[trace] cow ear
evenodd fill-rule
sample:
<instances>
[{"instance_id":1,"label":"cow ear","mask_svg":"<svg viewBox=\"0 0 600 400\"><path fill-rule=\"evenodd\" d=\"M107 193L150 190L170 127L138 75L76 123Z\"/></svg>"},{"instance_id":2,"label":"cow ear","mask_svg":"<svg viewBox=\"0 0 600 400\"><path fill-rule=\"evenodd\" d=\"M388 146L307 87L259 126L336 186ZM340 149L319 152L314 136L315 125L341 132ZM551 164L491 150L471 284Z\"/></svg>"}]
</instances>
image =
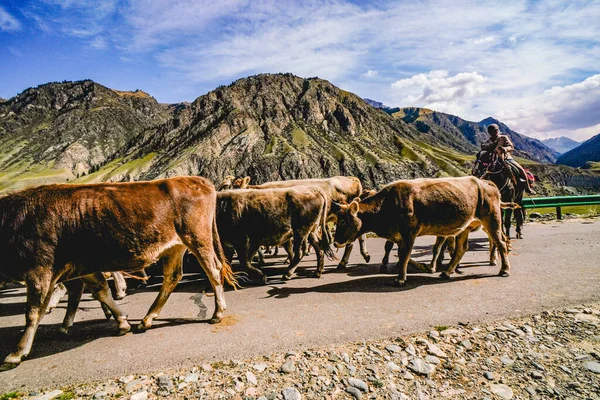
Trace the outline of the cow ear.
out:
<instances>
[{"instance_id":1,"label":"cow ear","mask_svg":"<svg viewBox=\"0 0 600 400\"><path fill-rule=\"evenodd\" d=\"M353 202L361 202L361 198L359 197L357 197L353 199Z\"/></svg>"},{"instance_id":2,"label":"cow ear","mask_svg":"<svg viewBox=\"0 0 600 400\"><path fill-rule=\"evenodd\" d=\"M247 176L243 178L243 182L242 184L244 188L248 185L251 179L249 176Z\"/></svg>"},{"instance_id":3,"label":"cow ear","mask_svg":"<svg viewBox=\"0 0 600 400\"><path fill-rule=\"evenodd\" d=\"M359 210L359 202L355 201L353 201L349 206L349 210L351 214L351 215L356 216Z\"/></svg>"}]
</instances>

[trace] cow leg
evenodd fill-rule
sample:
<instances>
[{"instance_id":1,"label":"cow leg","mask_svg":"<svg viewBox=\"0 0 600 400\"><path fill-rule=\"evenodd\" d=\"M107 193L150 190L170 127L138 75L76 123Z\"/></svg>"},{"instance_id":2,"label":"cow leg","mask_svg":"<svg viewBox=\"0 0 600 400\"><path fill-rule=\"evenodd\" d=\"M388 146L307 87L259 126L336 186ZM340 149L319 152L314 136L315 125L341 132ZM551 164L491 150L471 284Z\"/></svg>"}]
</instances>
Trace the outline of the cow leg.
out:
<instances>
[{"instance_id":1,"label":"cow leg","mask_svg":"<svg viewBox=\"0 0 600 400\"><path fill-rule=\"evenodd\" d=\"M370 258L371 258L367 250L366 245L366 235L360 235L358 239L360 248L360 252L363 258L367 264L370 262Z\"/></svg>"},{"instance_id":2,"label":"cow leg","mask_svg":"<svg viewBox=\"0 0 600 400\"><path fill-rule=\"evenodd\" d=\"M215 310L209 323L214 324L222 321L226 308L226 304L224 292L223 277L223 271L224 266L216 253L211 247L210 251L205 248L199 252L195 254L200 264L207 274L215 295ZM227 264L225 267L230 268Z\"/></svg>"},{"instance_id":3,"label":"cow leg","mask_svg":"<svg viewBox=\"0 0 600 400\"><path fill-rule=\"evenodd\" d=\"M293 257L291 262L286 272L281 279L286 280L291 279L301 259L300 254L301 247L303 243L306 239L302 237L300 232L295 232L293 242Z\"/></svg>"},{"instance_id":4,"label":"cow leg","mask_svg":"<svg viewBox=\"0 0 600 400\"><path fill-rule=\"evenodd\" d=\"M264 283L262 284L267 284L267 277L260 269L253 266L251 262L254 256L258 251L260 246L253 245L246 243L236 246L236 251L238 254L238 259L243 269L248 272L249 276L254 276L258 281Z\"/></svg>"},{"instance_id":5,"label":"cow leg","mask_svg":"<svg viewBox=\"0 0 600 400\"><path fill-rule=\"evenodd\" d=\"M84 290L84 284L83 280L79 279L75 279L75 280L64 282L64 284L68 293L68 297L67 308L63 322L60 328L60 332L66 335L68 334L70 329L73 325L75 316Z\"/></svg>"},{"instance_id":6,"label":"cow leg","mask_svg":"<svg viewBox=\"0 0 600 400\"><path fill-rule=\"evenodd\" d=\"M302 247L302 256L300 257L304 258L306 256L310 255L310 250L311 246L308 240L305 240Z\"/></svg>"},{"instance_id":7,"label":"cow leg","mask_svg":"<svg viewBox=\"0 0 600 400\"><path fill-rule=\"evenodd\" d=\"M17 365L21 363L23 357L28 356L31 350L36 331L44 315L58 278L52 276L51 268L34 268L26 279L27 293L26 320L26 325L24 333L17 346L17 350L6 357L3 363L11 365Z\"/></svg>"},{"instance_id":8,"label":"cow leg","mask_svg":"<svg viewBox=\"0 0 600 400\"><path fill-rule=\"evenodd\" d=\"M395 281L395 282L399 287L405 283L407 274L407 269L409 262L416 235L410 233L402 236L402 240L398 243L399 249L399 260L397 266L399 269L399 274Z\"/></svg>"},{"instance_id":9,"label":"cow leg","mask_svg":"<svg viewBox=\"0 0 600 400\"><path fill-rule=\"evenodd\" d=\"M127 320L127 316L119 307L113 298L107 281L103 273L98 272L93 274L82 277L81 279L92 293L93 297L108 307L119 327L119 335L123 335L130 331L131 327Z\"/></svg>"},{"instance_id":10,"label":"cow leg","mask_svg":"<svg viewBox=\"0 0 600 400\"><path fill-rule=\"evenodd\" d=\"M509 276L510 267L510 263L508 259L508 247L506 242L503 237L503 233L500 224L500 220L499 216L492 213L489 218L482 222L485 224L484 227L488 233L491 243L493 243L498 250L501 260L502 265L500 270L499 275L505 277Z\"/></svg>"},{"instance_id":11,"label":"cow leg","mask_svg":"<svg viewBox=\"0 0 600 400\"><path fill-rule=\"evenodd\" d=\"M384 256L382 260L382 263L380 267L380 273L386 273L387 271L387 266L389 261L389 257L394 245L394 242L387 240L384 246Z\"/></svg>"},{"instance_id":12,"label":"cow leg","mask_svg":"<svg viewBox=\"0 0 600 400\"><path fill-rule=\"evenodd\" d=\"M320 278L324 270L324 251L320 248L319 244L319 240L317 236L316 232L312 232L309 236L307 241L313 248L315 252L317 259L317 268L314 273L313 277Z\"/></svg>"},{"instance_id":13,"label":"cow leg","mask_svg":"<svg viewBox=\"0 0 600 400\"><path fill-rule=\"evenodd\" d=\"M182 267L183 256L185 251L185 246L178 245L171 248L166 251L163 257L163 281L158 295L148 312L137 328L143 331L151 327L154 318L158 317L162 309L168 298L182 277L183 274ZM206 270L205 266L204 254L200 254L198 248L206 249L206 247L197 246L191 247L190 245L190 250L196 257L201 266ZM209 247L212 251L212 246Z\"/></svg>"},{"instance_id":14,"label":"cow leg","mask_svg":"<svg viewBox=\"0 0 600 400\"><path fill-rule=\"evenodd\" d=\"M278 256L279 252L279 246L275 245L274 248L273 252L273 256Z\"/></svg>"},{"instance_id":15,"label":"cow leg","mask_svg":"<svg viewBox=\"0 0 600 400\"><path fill-rule=\"evenodd\" d=\"M437 236L436 241L433 247L433 257L429 267L429 273L435 273L437 269L438 261L441 255L443 260L443 253L445 249L446 245L447 238L443 236Z\"/></svg>"},{"instance_id":16,"label":"cow leg","mask_svg":"<svg viewBox=\"0 0 600 400\"><path fill-rule=\"evenodd\" d=\"M343 256L338 265L336 269L340 271L345 270L349 260L350 255L352 251L354 244L352 243L348 243L345 248Z\"/></svg>"},{"instance_id":17,"label":"cow leg","mask_svg":"<svg viewBox=\"0 0 600 400\"><path fill-rule=\"evenodd\" d=\"M285 261L284 259L284 263L290 263L293 258L293 243L291 239L289 240L283 244L284 250L286 251L287 257Z\"/></svg>"},{"instance_id":18,"label":"cow leg","mask_svg":"<svg viewBox=\"0 0 600 400\"><path fill-rule=\"evenodd\" d=\"M257 265L260 267L264 266L265 262L265 260L264 251L259 246L259 249L257 251ZM253 257L249 258L251 259L255 258Z\"/></svg>"},{"instance_id":19,"label":"cow leg","mask_svg":"<svg viewBox=\"0 0 600 400\"><path fill-rule=\"evenodd\" d=\"M122 272L116 271L111 273L114 281L115 287L115 298L118 300L122 299L126 296L127 284Z\"/></svg>"},{"instance_id":20,"label":"cow leg","mask_svg":"<svg viewBox=\"0 0 600 400\"><path fill-rule=\"evenodd\" d=\"M441 278L449 279L450 275L454 272L461 260L468 247L468 238L470 231L466 230L458 234L455 238L455 246L453 254L449 265L447 271L442 272L440 275Z\"/></svg>"},{"instance_id":21,"label":"cow leg","mask_svg":"<svg viewBox=\"0 0 600 400\"><path fill-rule=\"evenodd\" d=\"M49 314L58 304L64 295L67 293L67 289L63 283L58 283L54 289L53 293L50 300L46 310L46 314Z\"/></svg>"}]
</instances>

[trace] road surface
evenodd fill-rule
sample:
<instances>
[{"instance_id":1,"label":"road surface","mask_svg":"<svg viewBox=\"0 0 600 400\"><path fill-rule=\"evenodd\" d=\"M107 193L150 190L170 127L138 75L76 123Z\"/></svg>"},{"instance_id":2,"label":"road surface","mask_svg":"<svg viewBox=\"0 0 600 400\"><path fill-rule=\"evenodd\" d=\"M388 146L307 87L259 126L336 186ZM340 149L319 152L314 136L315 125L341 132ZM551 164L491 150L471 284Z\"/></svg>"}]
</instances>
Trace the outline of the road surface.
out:
<instances>
[{"instance_id":1,"label":"road surface","mask_svg":"<svg viewBox=\"0 0 600 400\"><path fill-rule=\"evenodd\" d=\"M367 243L372 259L367 266L355 250L346 273L335 272L333 260L320 280L307 277L314 268L314 255L304 260L298 270L301 276L289 282L278 281L283 269L282 258L268 259L267 272L274 277L267 286L254 286L226 293L228 308L225 320L219 325L206 324L214 309L214 298L202 295L203 281L186 276L151 329L145 333L132 333L117 338L115 321L106 321L98 303L85 294L70 337L64 338L57 331L64 314L65 300L45 319L37 334L31 355L17 368L0 373L0 391L46 388L194 365L217 360L239 359L271 353L355 341L392 337L397 335L429 330L432 326L484 321L539 312L544 309L600 301L600 219L530 224L525 227L525 240L513 240L511 277L496 277L499 267L487 266L487 241L482 231L471 234L470 249L463 259L463 274L446 281L425 273L409 274L406 286L401 289L391 286L394 275L378 273L384 241L370 238ZM24 325L24 289L15 287L0 291L0 359L14 350ZM120 302L134 326L142 318L159 290L157 284L128 296ZM426 263L431 257L432 237L418 238L412 258ZM394 249L391 263L397 260Z\"/></svg>"}]
</instances>

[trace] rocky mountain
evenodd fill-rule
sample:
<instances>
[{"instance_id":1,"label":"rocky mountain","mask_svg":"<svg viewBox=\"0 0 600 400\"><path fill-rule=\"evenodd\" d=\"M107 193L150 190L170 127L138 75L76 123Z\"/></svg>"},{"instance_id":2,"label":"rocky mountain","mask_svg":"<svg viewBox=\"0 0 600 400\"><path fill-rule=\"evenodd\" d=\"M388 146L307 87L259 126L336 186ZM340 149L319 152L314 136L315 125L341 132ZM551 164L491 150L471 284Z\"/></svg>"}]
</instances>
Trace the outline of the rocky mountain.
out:
<instances>
[{"instance_id":1,"label":"rocky mountain","mask_svg":"<svg viewBox=\"0 0 600 400\"><path fill-rule=\"evenodd\" d=\"M411 125L424 134L433 136L444 144L462 152L474 154L479 150L481 143L488 139L487 126L494 123L499 125L502 133L508 135L515 146L515 156L539 162L548 163L554 162L559 154L536 139L530 138L514 131L504 124L496 119L489 117L479 122L467 121L457 116L427 109L410 107L412 108L402 108L391 114L396 118L400 119Z\"/></svg>"},{"instance_id":2,"label":"rocky mountain","mask_svg":"<svg viewBox=\"0 0 600 400\"><path fill-rule=\"evenodd\" d=\"M436 149L441 144L433 138L424 136L407 124L371 107L360 98L318 78L304 79L288 74L265 74L239 80L228 86L222 86L188 104L162 105L144 92L119 92L90 81L55 83L29 89L0 105L0 190L13 189L40 183L72 181L86 182L148 179L183 174L200 174L217 181L230 174L236 175L249 174L255 181L348 174L359 176L368 185L372 186L400 178L448 175L461 175L468 171L468 157Z\"/></svg>"},{"instance_id":3,"label":"rocky mountain","mask_svg":"<svg viewBox=\"0 0 600 400\"><path fill-rule=\"evenodd\" d=\"M420 177L459 176L468 174L484 131L484 125L469 122L453 116L424 109L397 110L393 116L381 109L374 108L359 97L318 78L305 79L289 74L263 74L242 79L198 97L194 102L164 105L142 91L124 92L110 89L91 81L54 83L28 89L0 105L0 191L8 191L44 183L73 181L77 182L130 181L188 174L206 176L217 183L228 175L250 175L254 183L282 179L348 175L358 176L367 187L377 187L395 179ZM524 137L516 146L531 145L531 141ZM521 154L530 156L525 147Z\"/></svg>"},{"instance_id":4,"label":"rocky mountain","mask_svg":"<svg viewBox=\"0 0 600 400\"><path fill-rule=\"evenodd\" d=\"M375 108L381 109L385 109L389 108L388 106L384 105L384 103L376 101L371 99L365 98L363 98L364 101L370 105Z\"/></svg>"},{"instance_id":5,"label":"rocky mountain","mask_svg":"<svg viewBox=\"0 0 600 400\"><path fill-rule=\"evenodd\" d=\"M546 139L542 140L542 143L551 148L560 154L563 154L572 149L580 145L581 143L567 137L561 136L562 137Z\"/></svg>"},{"instance_id":6,"label":"rocky mountain","mask_svg":"<svg viewBox=\"0 0 600 400\"><path fill-rule=\"evenodd\" d=\"M110 89L91 81L87 80L78 82L52 83L29 89L0 105L0 189L16 186L20 187L38 183L64 181L102 165L131 140L145 130L167 120L170 114L169 107L160 104L148 94L141 91L123 92Z\"/></svg>"},{"instance_id":7,"label":"rocky mountain","mask_svg":"<svg viewBox=\"0 0 600 400\"><path fill-rule=\"evenodd\" d=\"M595 163L600 162L600 134L597 134L577 147L565 153L558 158L557 163L574 167L588 167L597 168Z\"/></svg>"}]
</instances>

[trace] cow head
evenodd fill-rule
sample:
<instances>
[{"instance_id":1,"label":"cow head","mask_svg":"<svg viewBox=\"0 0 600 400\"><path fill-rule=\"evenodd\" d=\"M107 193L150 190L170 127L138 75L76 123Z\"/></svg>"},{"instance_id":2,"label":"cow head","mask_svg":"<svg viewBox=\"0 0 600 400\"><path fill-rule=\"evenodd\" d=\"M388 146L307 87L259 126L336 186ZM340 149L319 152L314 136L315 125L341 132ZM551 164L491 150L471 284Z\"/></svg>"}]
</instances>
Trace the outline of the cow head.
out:
<instances>
[{"instance_id":1,"label":"cow head","mask_svg":"<svg viewBox=\"0 0 600 400\"><path fill-rule=\"evenodd\" d=\"M237 178L233 183L233 188L240 189L242 189L247 188L251 178L248 176L247 176L243 178Z\"/></svg>"},{"instance_id":2,"label":"cow head","mask_svg":"<svg viewBox=\"0 0 600 400\"><path fill-rule=\"evenodd\" d=\"M337 218L336 233L335 231L334 243L336 247L343 247L345 244L354 242L358 238L360 230L362 226L362 222L358 216L359 206L359 202L355 199L350 205L332 202L331 211L336 214Z\"/></svg>"},{"instance_id":3,"label":"cow head","mask_svg":"<svg viewBox=\"0 0 600 400\"><path fill-rule=\"evenodd\" d=\"M230 175L225 177L219 186L217 190L221 191L222 190L227 190L232 188L234 183L235 177Z\"/></svg>"}]
</instances>

